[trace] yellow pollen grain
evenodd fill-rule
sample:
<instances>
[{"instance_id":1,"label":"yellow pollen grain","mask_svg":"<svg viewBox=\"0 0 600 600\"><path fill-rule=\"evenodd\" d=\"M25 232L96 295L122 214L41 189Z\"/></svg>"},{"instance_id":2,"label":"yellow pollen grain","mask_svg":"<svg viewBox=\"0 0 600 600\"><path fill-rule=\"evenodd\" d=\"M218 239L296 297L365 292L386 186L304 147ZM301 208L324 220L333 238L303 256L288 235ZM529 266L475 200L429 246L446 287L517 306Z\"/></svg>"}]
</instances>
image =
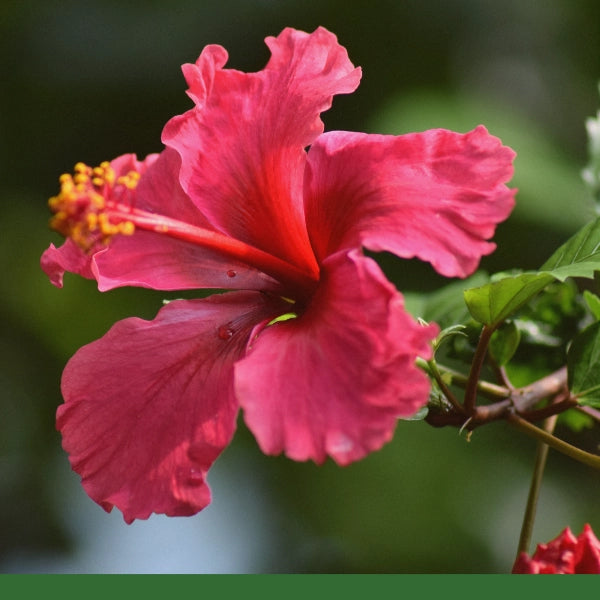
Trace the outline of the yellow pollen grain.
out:
<instances>
[{"instance_id":1,"label":"yellow pollen grain","mask_svg":"<svg viewBox=\"0 0 600 600\"><path fill-rule=\"evenodd\" d=\"M108 229L108 228L110 224L108 218L108 216L104 213L100 213L97 215L98 219L98 225L100 229Z\"/></svg>"},{"instance_id":2,"label":"yellow pollen grain","mask_svg":"<svg viewBox=\"0 0 600 600\"><path fill-rule=\"evenodd\" d=\"M80 174L78 173L88 174L91 172L91 168L89 166L82 162L78 162L74 167L74 169L75 173Z\"/></svg>"},{"instance_id":3,"label":"yellow pollen grain","mask_svg":"<svg viewBox=\"0 0 600 600\"><path fill-rule=\"evenodd\" d=\"M64 179L61 183L61 191L59 195L61 195L65 193L69 193L73 191L75 187L73 180L69 175L68 179Z\"/></svg>"},{"instance_id":4,"label":"yellow pollen grain","mask_svg":"<svg viewBox=\"0 0 600 600\"><path fill-rule=\"evenodd\" d=\"M50 221L50 227L62 235L71 239L87 252L92 249L99 243L108 244L114 235L132 235L136 228L132 221L122 220L122 216L112 212L112 206L123 198L123 190L115 190L115 183L131 191L135 188L141 175L133 170L117 179L115 172L108 161L104 161L100 165L93 168L82 162L75 164L73 175L65 173L59 177L60 189L59 194L50 198L47 203L53 215Z\"/></svg>"},{"instance_id":5,"label":"yellow pollen grain","mask_svg":"<svg viewBox=\"0 0 600 600\"><path fill-rule=\"evenodd\" d=\"M76 185L82 185L86 184L89 180L89 177L85 174L79 173L74 176L73 181L74 181Z\"/></svg>"},{"instance_id":6,"label":"yellow pollen grain","mask_svg":"<svg viewBox=\"0 0 600 600\"><path fill-rule=\"evenodd\" d=\"M129 221L126 221L119 224L119 233L120 233L124 235L132 235L135 231L135 226L133 222Z\"/></svg>"},{"instance_id":7,"label":"yellow pollen grain","mask_svg":"<svg viewBox=\"0 0 600 600\"><path fill-rule=\"evenodd\" d=\"M121 176L117 179L117 183L126 186L129 190L134 189L137 185L139 181L140 177L139 172L131 171L125 175Z\"/></svg>"},{"instance_id":8,"label":"yellow pollen grain","mask_svg":"<svg viewBox=\"0 0 600 600\"><path fill-rule=\"evenodd\" d=\"M105 208L105 201L104 197L99 194L95 193L91 194L90 194L89 198L90 202L95 210L101 210Z\"/></svg>"},{"instance_id":9,"label":"yellow pollen grain","mask_svg":"<svg viewBox=\"0 0 600 600\"><path fill-rule=\"evenodd\" d=\"M89 230L92 231L96 229L98 222L98 215L95 213L88 213L86 216L86 223Z\"/></svg>"}]
</instances>

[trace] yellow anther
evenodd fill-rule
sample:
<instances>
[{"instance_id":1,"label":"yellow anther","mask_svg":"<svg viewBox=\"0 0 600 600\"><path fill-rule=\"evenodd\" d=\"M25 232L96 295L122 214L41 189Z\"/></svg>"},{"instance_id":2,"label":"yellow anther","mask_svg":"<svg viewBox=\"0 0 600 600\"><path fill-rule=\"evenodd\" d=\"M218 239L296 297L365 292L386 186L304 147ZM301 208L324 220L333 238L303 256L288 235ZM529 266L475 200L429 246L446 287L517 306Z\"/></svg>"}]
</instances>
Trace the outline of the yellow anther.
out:
<instances>
[{"instance_id":1,"label":"yellow anther","mask_svg":"<svg viewBox=\"0 0 600 600\"><path fill-rule=\"evenodd\" d=\"M92 204L94 209L99 210L100 210L104 209L105 205L105 201L104 197L97 193L90 193L89 199L91 204Z\"/></svg>"},{"instance_id":2,"label":"yellow anther","mask_svg":"<svg viewBox=\"0 0 600 600\"><path fill-rule=\"evenodd\" d=\"M115 234L132 235L135 230L134 222L124 219L123 210L131 200L131 192L136 186L139 179L139 173L132 171L118 178L109 162L105 161L98 166L92 168L79 161L75 166L73 175L64 173L59 179L61 188L59 194L50 198L48 202L50 210L54 213L49 225L60 234L69 237L85 250L91 250L101 244L107 244Z\"/></svg>"},{"instance_id":3,"label":"yellow anther","mask_svg":"<svg viewBox=\"0 0 600 600\"><path fill-rule=\"evenodd\" d=\"M73 180L71 176L66 176L68 177L63 178L61 182L61 194L66 193L73 190L74 186Z\"/></svg>"},{"instance_id":4,"label":"yellow anther","mask_svg":"<svg viewBox=\"0 0 600 600\"><path fill-rule=\"evenodd\" d=\"M124 235L132 235L135 231L135 226L133 222L129 221L126 221L119 224L119 232Z\"/></svg>"},{"instance_id":5,"label":"yellow anther","mask_svg":"<svg viewBox=\"0 0 600 600\"><path fill-rule=\"evenodd\" d=\"M117 179L117 183L124 185L129 189L134 189L137 185L140 178L140 173L132 171L125 175L121 176Z\"/></svg>"},{"instance_id":6,"label":"yellow anther","mask_svg":"<svg viewBox=\"0 0 600 600\"><path fill-rule=\"evenodd\" d=\"M111 235L115 232L112 230L112 226L107 215L103 213L98 214L97 225L102 234L107 235Z\"/></svg>"},{"instance_id":7,"label":"yellow anther","mask_svg":"<svg viewBox=\"0 0 600 600\"><path fill-rule=\"evenodd\" d=\"M78 173L74 176L73 181L77 184L83 184L87 183L89 180L89 176L83 173Z\"/></svg>"},{"instance_id":8,"label":"yellow anther","mask_svg":"<svg viewBox=\"0 0 600 600\"><path fill-rule=\"evenodd\" d=\"M114 170L112 168L109 163L105 162L101 165L104 170L104 178L106 182L107 183L112 186L115 182L116 177L115 174Z\"/></svg>"},{"instance_id":9,"label":"yellow anther","mask_svg":"<svg viewBox=\"0 0 600 600\"><path fill-rule=\"evenodd\" d=\"M98 222L98 215L95 213L88 213L86 216L86 224L89 230L91 231L95 229L96 229Z\"/></svg>"},{"instance_id":10,"label":"yellow anther","mask_svg":"<svg viewBox=\"0 0 600 600\"><path fill-rule=\"evenodd\" d=\"M66 219L68 215L65 211L59 211L57 212L56 212L53 218L54 220L58 221L62 221Z\"/></svg>"}]
</instances>

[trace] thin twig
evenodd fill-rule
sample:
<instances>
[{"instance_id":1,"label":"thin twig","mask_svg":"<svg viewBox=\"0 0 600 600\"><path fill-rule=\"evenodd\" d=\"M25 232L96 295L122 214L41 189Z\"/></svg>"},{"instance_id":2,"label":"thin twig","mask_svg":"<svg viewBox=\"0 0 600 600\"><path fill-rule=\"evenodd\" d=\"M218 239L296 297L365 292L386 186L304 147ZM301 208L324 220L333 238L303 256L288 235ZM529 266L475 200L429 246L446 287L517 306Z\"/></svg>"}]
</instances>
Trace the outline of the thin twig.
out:
<instances>
[{"instance_id":1,"label":"thin twig","mask_svg":"<svg viewBox=\"0 0 600 600\"><path fill-rule=\"evenodd\" d=\"M502 385L510 390L514 390L515 386L511 382L506 370L504 366L498 366L494 368L498 382Z\"/></svg>"},{"instance_id":2,"label":"thin twig","mask_svg":"<svg viewBox=\"0 0 600 600\"><path fill-rule=\"evenodd\" d=\"M513 391L511 395L516 410L521 414L525 413L530 410L541 400L545 398L553 397L566 389L567 383L567 370L565 366L556 371L529 385Z\"/></svg>"},{"instance_id":3,"label":"thin twig","mask_svg":"<svg viewBox=\"0 0 600 600\"><path fill-rule=\"evenodd\" d=\"M453 402L453 410L443 412L431 410L425 420L431 425L436 427L451 426L466 427L470 430L495 420L506 418L508 414L512 412L531 421L541 420L555 413L576 406L575 398L570 397L567 387L567 373L566 368L562 368L522 388L509 389L483 381L477 382L475 393L496 401L491 403L474 406L472 412L468 415L461 405L457 409ZM439 376L446 378L450 376L452 385L467 388L471 383L471 379L446 367L438 366L444 372ZM535 408L538 403L547 398L552 398L561 402L541 409ZM465 425L465 416L470 417Z\"/></svg>"},{"instance_id":4,"label":"thin twig","mask_svg":"<svg viewBox=\"0 0 600 600\"><path fill-rule=\"evenodd\" d=\"M486 325L482 329L478 343L474 353L466 387L464 397L464 408L467 415L472 415L475 409L477 396L477 387L480 377L481 370L483 366L488 347L494 328Z\"/></svg>"},{"instance_id":5,"label":"thin twig","mask_svg":"<svg viewBox=\"0 0 600 600\"><path fill-rule=\"evenodd\" d=\"M586 452L552 435L540 428L530 423L513 412L508 414L507 421L517 429L538 440L544 442L554 449L570 457L596 469L600 469L600 456Z\"/></svg>"},{"instance_id":6,"label":"thin twig","mask_svg":"<svg viewBox=\"0 0 600 600\"><path fill-rule=\"evenodd\" d=\"M528 553L532 535L540 489L549 449L548 443L538 442L534 468L521 530L517 553L517 558L523 551ZM548 418L543 425L543 430L549 434L552 434L557 420L557 414Z\"/></svg>"},{"instance_id":7,"label":"thin twig","mask_svg":"<svg viewBox=\"0 0 600 600\"><path fill-rule=\"evenodd\" d=\"M577 400L569 395L568 391L562 399L559 395L550 404L536 410L530 410L523 414L530 422L534 422L539 421L566 411L577 406Z\"/></svg>"}]
</instances>

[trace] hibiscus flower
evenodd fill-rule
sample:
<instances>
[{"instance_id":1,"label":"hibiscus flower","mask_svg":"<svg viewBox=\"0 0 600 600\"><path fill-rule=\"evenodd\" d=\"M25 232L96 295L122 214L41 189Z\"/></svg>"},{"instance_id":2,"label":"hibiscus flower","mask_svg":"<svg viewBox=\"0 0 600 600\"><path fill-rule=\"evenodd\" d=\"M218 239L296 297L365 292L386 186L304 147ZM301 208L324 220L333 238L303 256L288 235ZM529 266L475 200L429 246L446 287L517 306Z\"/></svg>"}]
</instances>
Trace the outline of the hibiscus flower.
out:
<instances>
[{"instance_id":1,"label":"hibiscus flower","mask_svg":"<svg viewBox=\"0 0 600 600\"><path fill-rule=\"evenodd\" d=\"M64 402L58 409L57 422L66 452L88 495L107 510L117 505L127 522L156 513L191 516L211 502L206 472L233 438L239 411L264 453L321 463L328 457L344 466L380 448L392 438L398 418L408 417L428 403L429 381L415 363L417 356L428 358L438 326L418 323L405 311L403 298L363 248L429 261L443 276L467 276L494 247L490 240L496 227L512 211L514 191L507 189L515 153L480 126L466 135L440 129L397 137L341 131L324 133L320 113L330 107L334 94L354 92L362 76L334 35L321 27L310 34L289 28L266 40L272 56L262 71L251 74L224 68L228 53L218 45L206 46L196 63L182 67L195 107L167 122L162 137L166 149L141 161L128 154L93 169L78 163L74 175L62 175L60 194L50 200L53 227L68 238L59 249L51 245L42 256L42 268L60 288L65 270L96 279L100 291L122 286L139 286L163 290L214 288L212 297L168 302L151 322L132 317L116 323L102 338L80 349L66 365L61 385Z\"/></svg>"},{"instance_id":2,"label":"hibiscus flower","mask_svg":"<svg viewBox=\"0 0 600 600\"><path fill-rule=\"evenodd\" d=\"M578 537L574 536L569 527L565 528L558 537L546 544L538 544L535 552L531 557L525 552L520 554L513 567L512 574L600 574L600 541L596 538L590 525L585 523L582 533Z\"/></svg>"}]
</instances>

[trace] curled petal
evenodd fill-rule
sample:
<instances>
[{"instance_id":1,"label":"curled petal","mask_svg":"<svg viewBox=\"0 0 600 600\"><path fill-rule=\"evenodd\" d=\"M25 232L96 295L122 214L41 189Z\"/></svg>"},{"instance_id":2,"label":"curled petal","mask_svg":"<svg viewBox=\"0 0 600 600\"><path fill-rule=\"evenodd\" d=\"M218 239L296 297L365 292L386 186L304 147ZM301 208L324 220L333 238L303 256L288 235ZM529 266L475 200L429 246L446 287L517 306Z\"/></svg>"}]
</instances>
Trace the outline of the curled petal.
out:
<instances>
[{"instance_id":1,"label":"curled petal","mask_svg":"<svg viewBox=\"0 0 600 600\"><path fill-rule=\"evenodd\" d=\"M172 302L164 306L152 322L132 317L116 323L104 337L80 349L67 364L62 378L62 390L65 401L57 410L57 427L63 434L63 445L89 496L107 510L117 505L127 522L146 518L153 512L174 516L195 514L211 501L205 474L233 436L238 407L233 394L232 376L233 362L243 353L249 333L255 324L272 316L273 308L261 293L233 292L201 300Z\"/></svg>"},{"instance_id":2,"label":"curled petal","mask_svg":"<svg viewBox=\"0 0 600 600\"><path fill-rule=\"evenodd\" d=\"M266 38L273 56L264 69L254 74L223 68L227 55L223 48L213 45L205 48L195 65L185 65L184 72L190 88L189 93L197 104L195 108L169 121L163 132L164 144L177 150L182 158L181 183L191 199L218 230L259 249L268 252L311 272L316 272L317 266L309 244L303 215L302 180L306 157L305 149L324 128L319 114L330 107L334 94L352 92L359 83L360 73L349 60L345 50L330 32L320 28L310 34L286 28L277 38Z\"/></svg>"},{"instance_id":3,"label":"curled petal","mask_svg":"<svg viewBox=\"0 0 600 600\"><path fill-rule=\"evenodd\" d=\"M58 248L52 243L43 253L40 260L40 266L49 278L50 282L58 288L62 288L64 283L64 276L65 272L71 272L89 279L94 279L91 263L91 257L82 251L82 249L69 238Z\"/></svg>"},{"instance_id":4,"label":"curled petal","mask_svg":"<svg viewBox=\"0 0 600 600\"><path fill-rule=\"evenodd\" d=\"M498 223L507 218L513 208L515 192L504 185L512 177L514 152L480 126L465 135L439 129L409 135L390 136L345 132L331 132L320 136L310 149L306 175L306 217L313 247L320 258L342 249L363 245L373 251L388 251L404 258L416 257L430 262L441 275L463 277L475 270L481 257L493 251L495 245L489 242Z\"/></svg>"},{"instance_id":5,"label":"curled petal","mask_svg":"<svg viewBox=\"0 0 600 600\"><path fill-rule=\"evenodd\" d=\"M427 376L415 366L416 356L430 356L429 342L439 331L435 325L425 327L415 322L404 309L402 297L385 278L375 262L355 252L332 255L323 262L322 282L310 306L296 318L276 323L255 333L248 355L235 365L235 389L247 423L265 454L284 453L292 459L323 462L328 455L342 465L358 460L390 440L398 418L411 415L427 403L429 388Z\"/></svg>"}]
</instances>

